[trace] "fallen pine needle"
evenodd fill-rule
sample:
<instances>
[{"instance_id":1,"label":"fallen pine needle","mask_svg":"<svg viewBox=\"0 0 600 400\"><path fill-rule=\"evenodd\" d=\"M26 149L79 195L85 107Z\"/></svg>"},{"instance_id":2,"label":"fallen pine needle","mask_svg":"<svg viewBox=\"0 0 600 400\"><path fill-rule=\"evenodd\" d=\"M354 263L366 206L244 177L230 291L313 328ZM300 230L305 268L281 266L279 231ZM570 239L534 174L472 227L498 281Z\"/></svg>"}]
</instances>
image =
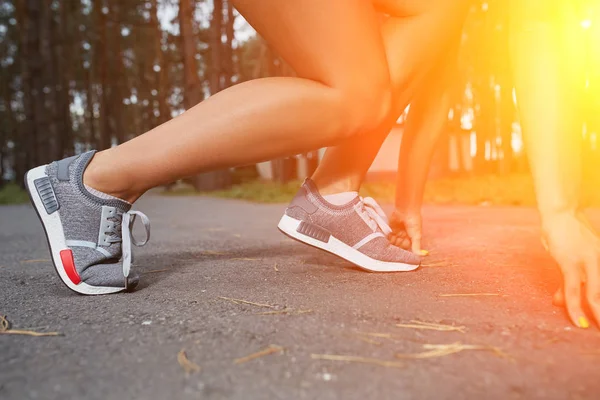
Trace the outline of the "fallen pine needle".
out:
<instances>
[{"instance_id":1,"label":"fallen pine needle","mask_svg":"<svg viewBox=\"0 0 600 400\"><path fill-rule=\"evenodd\" d=\"M446 261L438 261L440 262L436 262L424 263L420 266L425 267L451 267L455 265Z\"/></svg>"},{"instance_id":2,"label":"fallen pine needle","mask_svg":"<svg viewBox=\"0 0 600 400\"><path fill-rule=\"evenodd\" d=\"M508 356L499 349L491 346L477 345L466 345L459 343L454 343L452 344L424 344L423 347L427 351L419 353L407 354L396 354L396 357L402 359L420 359L440 357L446 356L468 350L477 350L490 351L500 357L508 358Z\"/></svg>"},{"instance_id":3,"label":"fallen pine needle","mask_svg":"<svg viewBox=\"0 0 600 400\"><path fill-rule=\"evenodd\" d=\"M274 270L277 272L279 272L279 270L277 266L277 263L275 263L274 266Z\"/></svg>"},{"instance_id":4,"label":"fallen pine needle","mask_svg":"<svg viewBox=\"0 0 600 400\"><path fill-rule=\"evenodd\" d=\"M20 261L21 264L34 263L38 263L49 262L52 260L48 259L33 259L31 260L26 260Z\"/></svg>"},{"instance_id":5,"label":"fallen pine needle","mask_svg":"<svg viewBox=\"0 0 600 400\"><path fill-rule=\"evenodd\" d=\"M271 345L265 349L249 355L244 357L240 358L234 360L234 364L241 364L252 360L258 358L266 356L272 354L281 352L285 349L283 347L276 345Z\"/></svg>"},{"instance_id":6,"label":"fallen pine needle","mask_svg":"<svg viewBox=\"0 0 600 400\"><path fill-rule=\"evenodd\" d=\"M11 325L9 321L7 320L6 316L0 315L0 332L3 332L9 330Z\"/></svg>"},{"instance_id":7,"label":"fallen pine needle","mask_svg":"<svg viewBox=\"0 0 600 400\"><path fill-rule=\"evenodd\" d=\"M37 332L30 330L17 330L11 329L11 324L5 316L0 315L0 334L21 335L32 336L36 337L55 336L62 336L62 334L57 332Z\"/></svg>"},{"instance_id":8,"label":"fallen pine needle","mask_svg":"<svg viewBox=\"0 0 600 400\"><path fill-rule=\"evenodd\" d=\"M380 346L383 344L380 342L376 341L364 336L358 335L357 338L358 339L367 343L368 343L375 345Z\"/></svg>"},{"instance_id":9,"label":"fallen pine needle","mask_svg":"<svg viewBox=\"0 0 600 400\"><path fill-rule=\"evenodd\" d=\"M466 329L464 326L459 326L438 324L425 322L416 320L412 320L409 324L396 324L397 327L415 329L427 330L446 331L455 331L465 333Z\"/></svg>"},{"instance_id":10,"label":"fallen pine needle","mask_svg":"<svg viewBox=\"0 0 600 400\"><path fill-rule=\"evenodd\" d=\"M282 309L284 310L280 310L270 311L257 313L254 315L276 315L281 314L294 315L298 315L302 314L311 313L314 311L312 310L302 310L286 309Z\"/></svg>"},{"instance_id":11,"label":"fallen pine needle","mask_svg":"<svg viewBox=\"0 0 600 400\"><path fill-rule=\"evenodd\" d=\"M142 275L146 274L159 273L168 271L172 269L173 268L166 268L164 269L152 270L144 272L142 272Z\"/></svg>"},{"instance_id":12,"label":"fallen pine needle","mask_svg":"<svg viewBox=\"0 0 600 400\"><path fill-rule=\"evenodd\" d=\"M398 362L371 358L367 358L356 356L333 355L327 354L311 354L312 359L335 361L349 362L369 364L379 365L384 367L403 368L405 364Z\"/></svg>"},{"instance_id":13,"label":"fallen pine needle","mask_svg":"<svg viewBox=\"0 0 600 400\"><path fill-rule=\"evenodd\" d=\"M245 300L232 298L220 296L217 298L225 300L230 301L236 304L245 304L266 308L277 308L273 305L257 303Z\"/></svg>"},{"instance_id":14,"label":"fallen pine needle","mask_svg":"<svg viewBox=\"0 0 600 400\"><path fill-rule=\"evenodd\" d=\"M188 374L195 372L199 372L201 369L198 365L188 359L184 349L181 349L177 355L177 360L179 364L185 371Z\"/></svg>"},{"instance_id":15,"label":"fallen pine needle","mask_svg":"<svg viewBox=\"0 0 600 400\"><path fill-rule=\"evenodd\" d=\"M439 297L466 297L485 296L502 296L501 294L497 293L457 293L453 294L440 294Z\"/></svg>"},{"instance_id":16,"label":"fallen pine needle","mask_svg":"<svg viewBox=\"0 0 600 400\"><path fill-rule=\"evenodd\" d=\"M207 255L223 255L227 253L216 251L206 250L201 252L200 253L200 254Z\"/></svg>"},{"instance_id":17,"label":"fallen pine needle","mask_svg":"<svg viewBox=\"0 0 600 400\"><path fill-rule=\"evenodd\" d=\"M1 334L22 335L38 337L53 336L62 336L62 334L58 332L38 332L26 330L15 330L11 329L4 331L0 331L0 335Z\"/></svg>"},{"instance_id":18,"label":"fallen pine needle","mask_svg":"<svg viewBox=\"0 0 600 400\"><path fill-rule=\"evenodd\" d=\"M361 332L357 332L358 335L362 335L367 336L379 338L392 339L394 335L387 333L381 333Z\"/></svg>"},{"instance_id":19,"label":"fallen pine needle","mask_svg":"<svg viewBox=\"0 0 600 400\"><path fill-rule=\"evenodd\" d=\"M257 261L260 259L254 258L233 258L230 260L245 261Z\"/></svg>"}]
</instances>

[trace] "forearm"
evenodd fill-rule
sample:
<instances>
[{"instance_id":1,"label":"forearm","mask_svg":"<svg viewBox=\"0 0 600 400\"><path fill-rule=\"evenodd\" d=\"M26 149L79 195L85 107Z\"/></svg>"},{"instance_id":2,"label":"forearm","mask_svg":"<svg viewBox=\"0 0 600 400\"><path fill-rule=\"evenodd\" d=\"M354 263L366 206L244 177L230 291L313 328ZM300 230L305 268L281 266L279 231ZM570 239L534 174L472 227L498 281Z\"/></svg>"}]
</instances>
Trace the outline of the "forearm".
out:
<instances>
[{"instance_id":1,"label":"forearm","mask_svg":"<svg viewBox=\"0 0 600 400\"><path fill-rule=\"evenodd\" d=\"M434 153L437 142L444 130L448 117L449 101L445 91L444 85L440 84L439 86L426 91L426 93L415 100L412 104L403 134L400 152L396 192L396 209L409 212L419 212L421 206L430 163Z\"/></svg>"},{"instance_id":2,"label":"forearm","mask_svg":"<svg viewBox=\"0 0 600 400\"><path fill-rule=\"evenodd\" d=\"M518 101L525 144L530 163L536 191L538 206L543 221L550 216L565 212L575 213L579 207L582 175L582 150L581 121L579 113L581 98L577 81L583 74L582 58L577 47L563 45L568 42L577 43L576 38L569 37L578 33L567 28L569 24L554 16L545 18L533 15L526 9L514 9L511 44L511 53ZM523 3L514 3L523 8Z\"/></svg>"}]
</instances>

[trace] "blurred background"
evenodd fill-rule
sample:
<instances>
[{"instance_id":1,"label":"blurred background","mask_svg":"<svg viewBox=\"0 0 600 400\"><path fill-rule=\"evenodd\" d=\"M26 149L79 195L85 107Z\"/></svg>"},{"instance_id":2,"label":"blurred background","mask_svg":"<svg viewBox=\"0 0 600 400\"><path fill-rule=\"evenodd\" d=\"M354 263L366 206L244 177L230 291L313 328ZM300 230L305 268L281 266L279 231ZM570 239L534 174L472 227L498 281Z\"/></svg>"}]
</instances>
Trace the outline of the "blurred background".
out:
<instances>
[{"instance_id":1,"label":"blurred background","mask_svg":"<svg viewBox=\"0 0 600 400\"><path fill-rule=\"evenodd\" d=\"M224 88L246 80L268 76L286 76L294 73L268 46L233 8L229 0L0 0L0 203L22 201L21 178L29 168L93 148L100 150L117 145L157 126ZM518 119L508 53L508 8L503 0L474 1L464 28L459 58L459 71L451 84L452 106L448 113L448 123L432 165L425 201L488 204L532 204L534 200ZM323 150L255 165L191 177L167 189L172 194L212 191L217 195L267 201L284 201L296 191L298 181L311 174L318 163ZM404 118L403 114L387 139L371 169L365 190L380 197L391 199ZM581 122L587 177L597 183L600 172L598 111L591 110ZM600 196L591 189L587 203L600 204ZM599 93L585 76L581 78L589 93ZM595 21L583 17L580 28L587 31Z\"/></svg>"}]
</instances>

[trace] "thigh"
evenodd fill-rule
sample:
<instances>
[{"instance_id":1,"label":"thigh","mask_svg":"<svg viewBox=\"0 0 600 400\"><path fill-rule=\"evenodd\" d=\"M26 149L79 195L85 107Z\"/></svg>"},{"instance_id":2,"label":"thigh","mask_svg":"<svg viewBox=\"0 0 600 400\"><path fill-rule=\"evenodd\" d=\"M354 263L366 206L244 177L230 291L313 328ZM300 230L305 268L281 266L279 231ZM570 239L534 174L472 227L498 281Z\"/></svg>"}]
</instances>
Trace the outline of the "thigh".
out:
<instances>
[{"instance_id":1,"label":"thigh","mask_svg":"<svg viewBox=\"0 0 600 400\"><path fill-rule=\"evenodd\" d=\"M387 64L376 12L371 2L366 0L233 0L236 8L269 44L296 72L301 77L318 81L333 87L337 87L367 80L378 79L389 83Z\"/></svg>"},{"instance_id":2,"label":"thigh","mask_svg":"<svg viewBox=\"0 0 600 400\"><path fill-rule=\"evenodd\" d=\"M441 16L446 15L445 20L449 20L451 16L456 10L463 9L469 5L474 4L474 0L372 0L373 4L377 11L389 15L390 17L403 18L421 16L427 14Z\"/></svg>"},{"instance_id":3,"label":"thigh","mask_svg":"<svg viewBox=\"0 0 600 400\"><path fill-rule=\"evenodd\" d=\"M402 92L401 100L409 101L405 97L410 97L435 70L446 70L445 66L448 62L448 54L454 54L460 42L463 25L471 0L375 0L380 10L389 16L381 26L387 49L389 68L393 85L397 93Z\"/></svg>"}]
</instances>

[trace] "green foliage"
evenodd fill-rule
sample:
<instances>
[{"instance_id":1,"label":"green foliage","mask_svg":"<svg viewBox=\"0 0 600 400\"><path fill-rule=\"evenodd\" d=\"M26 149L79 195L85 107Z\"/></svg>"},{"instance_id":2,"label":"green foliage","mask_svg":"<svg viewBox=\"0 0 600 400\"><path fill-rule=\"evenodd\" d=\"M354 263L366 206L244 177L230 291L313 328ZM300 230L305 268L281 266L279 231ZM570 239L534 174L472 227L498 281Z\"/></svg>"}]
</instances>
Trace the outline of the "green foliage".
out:
<instances>
[{"instance_id":1,"label":"green foliage","mask_svg":"<svg viewBox=\"0 0 600 400\"><path fill-rule=\"evenodd\" d=\"M427 185L424 196L424 204L431 204L496 205L509 206L535 206L535 197L531 178L523 173L513 175L493 175L470 177L464 177L430 180ZM197 195L244 200L262 203L287 203L294 197L300 185L300 181L295 181L284 184L259 181L253 181L233 186L230 190L202 193L190 188L179 189L163 192L166 196L192 196ZM361 190L361 195L372 197L383 203L394 203L396 187L391 183L366 183ZM600 189L596 186L589 186L586 194L587 204L600 206Z\"/></svg>"},{"instance_id":2,"label":"green foliage","mask_svg":"<svg viewBox=\"0 0 600 400\"><path fill-rule=\"evenodd\" d=\"M195 196L199 195L235 199L244 200L262 203L282 203L289 202L294 196L298 190L301 182L294 181L283 184L274 182L254 181L231 186L232 188L225 190L206 192L196 192L192 187L162 192L162 194L169 196Z\"/></svg>"},{"instance_id":3,"label":"green foliage","mask_svg":"<svg viewBox=\"0 0 600 400\"><path fill-rule=\"evenodd\" d=\"M0 205L20 204L28 202L28 197L27 193L16 184L8 184L0 188Z\"/></svg>"}]
</instances>

